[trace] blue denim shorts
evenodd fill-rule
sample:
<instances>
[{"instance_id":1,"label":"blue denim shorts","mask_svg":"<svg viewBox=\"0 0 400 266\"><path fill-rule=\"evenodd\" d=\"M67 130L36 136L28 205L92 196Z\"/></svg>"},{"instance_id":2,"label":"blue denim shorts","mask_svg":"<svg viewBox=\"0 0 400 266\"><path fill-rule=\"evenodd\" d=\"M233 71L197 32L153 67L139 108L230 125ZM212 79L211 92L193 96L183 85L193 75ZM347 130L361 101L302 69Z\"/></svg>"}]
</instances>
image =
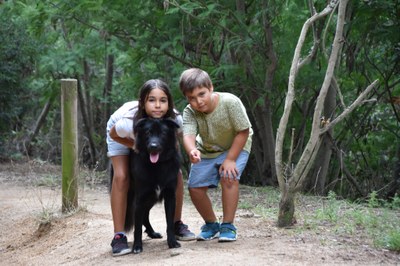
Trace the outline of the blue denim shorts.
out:
<instances>
[{"instance_id":1,"label":"blue denim shorts","mask_svg":"<svg viewBox=\"0 0 400 266\"><path fill-rule=\"evenodd\" d=\"M115 123L115 121L113 121L110 119L107 124L106 132L107 152L107 156L110 157L121 155L129 155L130 151L130 149L126 146L115 141L110 137L109 132L112 127Z\"/></svg>"},{"instance_id":2,"label":"blue denim shorts","mask_svg":"<svg viewBox=\"0 0 400 266\"><path fill-rule=\"evenodd\" d=\"M205 187L214 188L218 186L220 179L219 171L219 166L222 164L226 157L228 152L227 151L215 158L202 158L200 162L191 165L191 169L189 174L188 187L190 188ZM240 177L247 163L249 156L248 152L242 150L238 157L236 161L236 166L240 174L237 176L237 180L240 180Z\"/></svg>"}]
</instances>

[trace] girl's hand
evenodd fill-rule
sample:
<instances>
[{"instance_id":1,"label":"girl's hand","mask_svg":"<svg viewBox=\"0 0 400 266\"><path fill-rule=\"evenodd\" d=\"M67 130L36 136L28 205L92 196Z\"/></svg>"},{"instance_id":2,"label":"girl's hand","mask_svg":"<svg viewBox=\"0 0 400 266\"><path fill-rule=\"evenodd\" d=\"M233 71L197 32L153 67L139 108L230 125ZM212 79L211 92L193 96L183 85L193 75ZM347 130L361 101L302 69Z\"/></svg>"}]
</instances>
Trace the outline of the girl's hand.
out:
<instances>
[{"instance_id":1,"label":"girl's hand","mask_svg":"<svg viewBox=\"0 0 400 266\"><path fill-rule=\"evenodd\" d=\"M192 163L197 163L201 161L201 153L200 151L196 149L192 149L189 153L188 156L189 154L189 158L191 162Z\"/></svg>"},{"instance_id":2,"label":"girl's hand","mask_svg":"<svg viewBox=\"0 0 400 266\"><path fill-rule=\"evenodd\" d=\"M220 167L219 170L220 177L223 178L228 179L228 181L232 181L236 180L236 179L239 174L239 172L237 168L236 167L236 163L234 160L230 160L226 159L225 160Z\"/></svg>"}]
</instances>

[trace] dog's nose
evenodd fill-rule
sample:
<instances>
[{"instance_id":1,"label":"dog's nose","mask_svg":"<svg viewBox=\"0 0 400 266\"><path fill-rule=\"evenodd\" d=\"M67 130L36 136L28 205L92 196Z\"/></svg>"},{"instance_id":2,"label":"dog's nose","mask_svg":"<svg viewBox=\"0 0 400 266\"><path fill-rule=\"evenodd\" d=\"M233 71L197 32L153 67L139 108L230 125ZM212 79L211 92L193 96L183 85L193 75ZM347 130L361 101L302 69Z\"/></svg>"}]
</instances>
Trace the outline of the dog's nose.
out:
<instances>
[{"instance_id":1,"label":"dog's nose","mask_svg":"<svg viewBox=\"0 0 400 266\"><path fill-rule=\"evenodd\" d=\"M158 147L157 143L153 142L151 143L150 144L150 148L152 149L156 149Z\"/></svg>"}]
</instances>

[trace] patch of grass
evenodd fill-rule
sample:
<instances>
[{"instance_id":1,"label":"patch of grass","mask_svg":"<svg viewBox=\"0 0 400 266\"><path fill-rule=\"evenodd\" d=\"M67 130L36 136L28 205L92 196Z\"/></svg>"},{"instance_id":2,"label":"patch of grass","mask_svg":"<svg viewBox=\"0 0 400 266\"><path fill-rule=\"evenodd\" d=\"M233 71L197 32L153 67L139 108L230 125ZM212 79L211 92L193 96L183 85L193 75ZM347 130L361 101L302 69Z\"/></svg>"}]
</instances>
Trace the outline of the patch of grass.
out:
<instances>
[{"instance_id":1,"label":"patch of grass","mask_svg":"<svg viewBox=\"0 0 400 266\"><path fill-rule=\"evenodd\" d=\"M45 175L40 178L36 180L35 185L37 186L50 187L54 187L61 186L61 176L57 175L47 174L49 175Z\"/></svg>"},{"instance_id":2,"label":"patch of grass","mask_svg":"<svg viewBox=\"0 0 400 266\"><path fill-rule=\"evenodd\" d=\"M279 191L274 188L268 187L256 187L242 186L241 184L238 208L243 209L249 210L256 213L264 218L272 219L277 217L279 202Z\"/></svg>"},{"instance_id":3,"label":"patch of grass","mask_svg":"<svg viewBox=\"0 0 400 266\"><path fill-rule=\"evenodd\" d=\"M295 208L295 216L299 224L294 227L293 233L302 234L306 231L313 231L317 235L320 230L329 231L331 235L332 239L340 238L347 239L351 237L366 244L373 244L375 247L398 251L400 250L400 215L399 208L400 200L397 195L390 203L378 198L377 194L373 192L369 195L369 199L366 204L358 203L353 203L346 200L338 199L336 194L331 191L326 197L310 196L299 194L296 197ZM276 221L279 209L280 194L278 189L270 188L256 188L241 186L240 202L239 208L249 210L259 215L263 218ZM322 239L321 242L328 241L328 239Z\"/></svg>"},{"instance_id":4,"label":"patch of grass","mask_svg":"<svg viewBox=\"0 0 400 266\"><path fill-rule=\"evenodd\" d=\"M36 218L39 224L47 224L51 223L55 216L55 211L49 208L42 206L42 210L36 216Z\"/></svg>"},{"instance_id":5,"label":"patch of grass","mask_svg":"<svg viewBox=\"0 0 400 266\"><path fill-rule=\"evenodd\" d=\"M278 208L274 208L268 207L270 208L265 208L263 205L259 204L258 205L257 204L253 210L256 214L261 215L263 218L272 219L276 220L277 218L278 212Z\"/></svg>"},{"instance_id":6,"label":"patch of grass","mask_svg":"<svg viewBox=\"0 0 400 266\"><path fill-rule=\"evenodd\" d=\"M81 167L78 178L81 187L87 186L90 188L95 188L99 186L100 185L108 185L110 179L108 170L102 171L98 171L98 164L96 164L96 166L92 169L90 169L86 166Z\"/></svg>"},{"instance_id":7,"label":"patch of grass","mask_svg":"<svg viewBox=\"0 0 400 266\"><path fill-rule=\"evenodd\" d=\"M336 199L336 193L330 190L326 199L322 201L322 208L316 210L316 218L323 220L326 220L332 223L336 223L338 221L339 217L339 211L341 207L339 203Z\"/></svg>"},{"instance_id":8,"label":"patch of grass","mask_svg":"<svg viewBox=\"0 0 400 266\"><path fill-rule=\"evenodd\" d=\"M244 201L246 202L239 202L238 205L238 209L250 210L254 207L250 202Z\"/></svg>"},{"instance_id":9,"label":"patch of grass","mask_svg":"<svg viewBox=\"0 0 400 266\"><path fill-rule=\"evenodd\" d=\"M399 230L395 230L391 232L379 243L379 244L389 249L390 250L400 251L400 232Z\"/></svg>"}]
</instances>

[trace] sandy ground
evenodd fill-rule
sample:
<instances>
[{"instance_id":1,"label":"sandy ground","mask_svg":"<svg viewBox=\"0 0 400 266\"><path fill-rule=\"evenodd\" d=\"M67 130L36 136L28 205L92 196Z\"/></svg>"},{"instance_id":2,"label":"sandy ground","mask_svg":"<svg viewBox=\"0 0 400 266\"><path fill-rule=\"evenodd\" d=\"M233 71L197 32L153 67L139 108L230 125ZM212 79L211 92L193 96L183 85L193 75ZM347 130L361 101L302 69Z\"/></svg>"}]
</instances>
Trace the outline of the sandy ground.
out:
<instances>
[{"instance_id":1,"label":"sandy ground","mask_svg":"<svg viewBox=\"0 0 400 266\"><path fill-rule=\"evenodd\" d=\"M204 242L180 242L183 247L176 249L169 249L166 242L164 210L160 204L153 208L150 216L154 229L163 234L165 238L155 240L144 237L144 252L140 254L130 254L119 257L112 257L110 245L112 234L112 223L107 184L86 185L79 193L81 210L73 214L61 214L61 188L53 183L53 176L61 176L60 167L37 163L15 164L1 163L0 171L0 265L153 265L302 265L400 265L400 254L386 250L376 249L369 243L362 240L336 236L329 229L318 231L312 230L299 233L291 229L280 229L275 226L275 221L266 219L245 210L238 209L235 223L238 229L239 236L237 241L232 243L220 243L216 240ZM202 220L188 198L185 199L183 214L184 222L197 234L202 224ZM129 233L128 238L131 245L133 234ZM35 180L42 180L35 184Z\"/></svg>"}]
</instances>

